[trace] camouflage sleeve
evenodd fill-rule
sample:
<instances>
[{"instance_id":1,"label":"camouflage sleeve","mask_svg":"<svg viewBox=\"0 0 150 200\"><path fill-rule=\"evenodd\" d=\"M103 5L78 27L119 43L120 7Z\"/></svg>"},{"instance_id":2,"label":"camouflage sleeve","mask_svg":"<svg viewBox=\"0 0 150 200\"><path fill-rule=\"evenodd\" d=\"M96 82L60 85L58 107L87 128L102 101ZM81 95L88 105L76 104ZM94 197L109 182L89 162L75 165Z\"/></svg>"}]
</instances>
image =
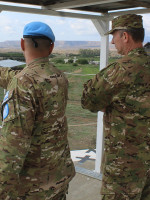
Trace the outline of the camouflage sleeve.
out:
<instances>
[{"instance_id":1,"label":"camouflage sleeve","mask_svg":"<svg viewBox=\"0 0 150 200\"><path fill-rule=\"evenodd\" d=\"M114 63L102 70L91 79L87 81L88 82L84 84L83 96L82 94L81 103L83 108L88 109L93 112L103 111L109 106L110 106L114 99L116 94L117 94L125 87L124 84L123 78L125 74L124 73L125 71L123 67L118 64L120 63Z\"/></svg>"},{"instance_id":2,"label":"camouflage sleeve","mask_svg":"<svg viewBox=\"0 0 150 200\"><path fill-rule=\"evenodd\" d=\"M16 71L18 70L12 70L11 68L5 67L0 67L0 87L5 88L6 89L9 82L19 71L20 70Z\"/></svg>"},{"instance_id":3,"label":"camouflage sleeve","mask_svg":"<svg viewBox=\"0 0 150 200\"><path fill-rule=\"evenodd\" d=\"M21 170L30 146L32 133L34 122L35 117L34 104L34 100L32 97L32 91L28 88L27 90L19 85L14 89L7 91L2 105L3 121L0 138L0 195L1 199L5 199L6 197L11 196L11 199L17 199L17 188L19 184L18 181L19 174Z\"/></svg>"}]
</instances>

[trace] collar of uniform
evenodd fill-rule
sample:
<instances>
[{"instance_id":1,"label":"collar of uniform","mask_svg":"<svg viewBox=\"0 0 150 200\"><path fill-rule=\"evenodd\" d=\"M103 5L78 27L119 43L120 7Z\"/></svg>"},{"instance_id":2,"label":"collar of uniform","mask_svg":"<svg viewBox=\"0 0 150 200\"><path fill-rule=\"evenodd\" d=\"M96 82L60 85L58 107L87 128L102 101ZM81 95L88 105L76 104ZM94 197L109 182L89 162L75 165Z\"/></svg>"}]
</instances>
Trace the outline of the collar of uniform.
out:
<instances>
[{"instance_id":1,"label":"collar of uniform","mask_svg":"<svg viewBox=\"0 0 150 200\"><path fill-rule=\"evenodd\" d=\"M31 67L32 66L36 64L39 64L45 62L43 63L48 62L49 62L49 57L40 57L42 58L37 58L33 60L32 59L32 63L31 61L27 66Z\"/></svg>"},{"instance_id":2,"label":"collar of uniform","mask_svg":"<svg viewBox=\"0 0 150 200\"><path fill-rule=\"evenodd\" d=\"M144 49L145 48L136 48L132 50L127 54L130 56L134 54L139 54L137 55L144 54L146 53Z\"/></svg>"}]
</instances>

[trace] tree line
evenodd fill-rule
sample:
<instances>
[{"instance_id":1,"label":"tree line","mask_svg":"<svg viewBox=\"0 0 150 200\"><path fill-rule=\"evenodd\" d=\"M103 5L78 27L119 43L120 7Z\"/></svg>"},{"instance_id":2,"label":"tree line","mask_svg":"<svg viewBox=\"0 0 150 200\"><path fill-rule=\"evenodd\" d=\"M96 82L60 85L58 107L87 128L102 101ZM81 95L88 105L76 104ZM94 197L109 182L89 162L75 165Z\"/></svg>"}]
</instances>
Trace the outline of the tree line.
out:
<instances>
[{"instance_id":1,"label":"tree line","mask_svg":"<svg viewBox=\"0 0 150 200\"><path fill-rule=\"evenodd\" d=\"M23 55L23 53L15 52L9 52L5 53L0 53L0 57L4 60L4 59L8 59L20 61L25 61L25 59Z\"/></svg>"},{"instance_id":2,"label":"tree line","mask_svg":"<svg viewBox=\"0 0 150 200\"><path fill-rule=\"evenodd\" d=\"M91 57L100 56L100 49L80 49L79 52L80 56L87 57Z\"/></svg>"}]
</instances>

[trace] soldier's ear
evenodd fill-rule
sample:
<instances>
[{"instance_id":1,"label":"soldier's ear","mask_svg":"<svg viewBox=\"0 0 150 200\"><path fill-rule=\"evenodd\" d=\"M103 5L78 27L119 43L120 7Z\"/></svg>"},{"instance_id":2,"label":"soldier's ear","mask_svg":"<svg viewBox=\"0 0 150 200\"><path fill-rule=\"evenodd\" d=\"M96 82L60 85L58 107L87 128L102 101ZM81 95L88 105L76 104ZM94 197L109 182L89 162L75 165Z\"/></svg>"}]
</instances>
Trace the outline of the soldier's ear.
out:
<instances>
[{"instance_id":1,"label":"soldier's ear","mask_svg":"<svg viewBox=\"0 0 150 200\"><path fill-rule=\"evenodd\" d=\"M50 46L49 51L49 56L52 52L54 47L54 43L53 42Z\"/></svg>"},{"instance_id":2,"label":"soldier's ear","mask_svg":"<svg viewBox=\"0 0 150 200\"><path fill-rule=\"evenodd\" d=\"M129 34L127 32L123 32L123 36L122 36L125 43L127 43L129 40Z\"/></svg>"},{"instance_id":3,"label":"soldier's ear","mask_svg":"<svg viewBox=\"0 0 150 200\"><path fill-rule=\"evenodd\" d=\"M25 49L24 40L25 39L21 38L21 48L24 52Z\"/></svg>"}]
</instances>

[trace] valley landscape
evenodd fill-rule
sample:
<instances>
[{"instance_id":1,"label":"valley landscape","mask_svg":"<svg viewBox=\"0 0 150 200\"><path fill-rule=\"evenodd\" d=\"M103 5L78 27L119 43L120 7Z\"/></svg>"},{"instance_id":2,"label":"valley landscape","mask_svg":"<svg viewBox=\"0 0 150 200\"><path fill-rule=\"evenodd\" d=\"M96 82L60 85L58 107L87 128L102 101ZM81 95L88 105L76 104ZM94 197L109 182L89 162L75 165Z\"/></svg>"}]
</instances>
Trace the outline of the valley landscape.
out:
<instances>
[{"instance_id":1,"label":"valley landscape","mask_svg":"<svg viewBox=\"0 0 150 200\"><path fill-rule=\"evenodd\" d=\"M100 41L56 41L53 53L78 53L79 51L79 49L100 49L101 43ZM0 53L5 52L21 52L20 43L20 41L18 40L16 41L8 41L0 42ZM110 51L116 52L114 45L113 45L110 43L109 45Z\"/></svg>"}]
</instances>

